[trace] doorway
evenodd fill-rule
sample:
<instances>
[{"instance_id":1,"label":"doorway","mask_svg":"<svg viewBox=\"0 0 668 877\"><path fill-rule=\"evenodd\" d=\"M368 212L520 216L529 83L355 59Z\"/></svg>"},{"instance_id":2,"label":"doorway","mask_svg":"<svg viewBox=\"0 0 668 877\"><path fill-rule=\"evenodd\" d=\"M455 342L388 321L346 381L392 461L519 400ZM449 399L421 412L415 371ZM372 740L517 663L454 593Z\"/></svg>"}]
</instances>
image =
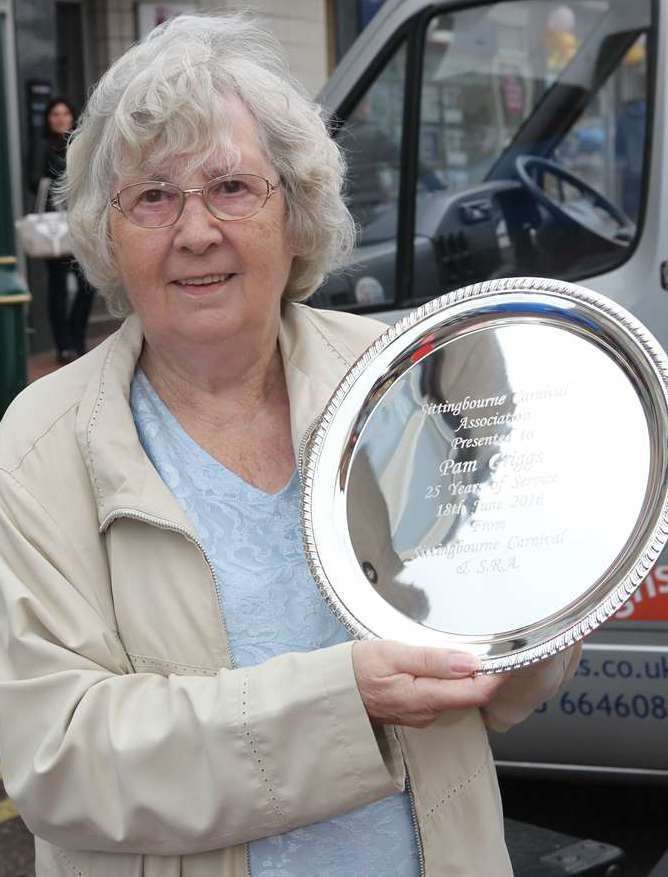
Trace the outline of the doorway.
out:
<instances>
[{"instance_id":1,"label":"doorway","mask_svg":"<svg viewBox=\"0 0 668 877\"><path fill-rule=\"evenodd\" d=\"M70 100L80 112L83 107L86 99L86 76L84 51L85 47L85 33L82 8L81 3L59 0L55 5L56 31L56 82L59 93Z\"/></svg>"}]
</instances>

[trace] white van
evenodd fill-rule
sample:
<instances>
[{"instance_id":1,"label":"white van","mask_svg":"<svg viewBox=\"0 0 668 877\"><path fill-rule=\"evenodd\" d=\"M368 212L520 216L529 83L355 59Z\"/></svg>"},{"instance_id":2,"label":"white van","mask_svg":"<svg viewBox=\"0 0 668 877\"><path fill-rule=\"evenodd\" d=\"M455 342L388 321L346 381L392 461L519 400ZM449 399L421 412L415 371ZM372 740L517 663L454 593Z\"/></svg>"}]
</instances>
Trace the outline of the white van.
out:
<instances>
[{"instance_id":1,"label":"white van","mask_svg":"<svg viewBox=\"0 0 668 877\"><path fill-rule=\"evenodd\" d=\"M350 167L349 204L362 230L350 269L330 279L311 300L320 306L373 314L392 321L405 311L449 290L482 280L512 276L545 276L578 282L615 300L632 312L668 347L668 210L668 146L662 137L668 105L665 80L668 22L657 0L527 0L435 2L424 0L388 0L342 61L319 98L332 114L333 133L346 150ZM544 705L523 725L492 740L499 766L509 771L614 773L668 779L668 555L666 551L632 599L586 643L577 676L556 699ZM611 426L624 429L611 412Z\"/></svg>"}]
</instances>

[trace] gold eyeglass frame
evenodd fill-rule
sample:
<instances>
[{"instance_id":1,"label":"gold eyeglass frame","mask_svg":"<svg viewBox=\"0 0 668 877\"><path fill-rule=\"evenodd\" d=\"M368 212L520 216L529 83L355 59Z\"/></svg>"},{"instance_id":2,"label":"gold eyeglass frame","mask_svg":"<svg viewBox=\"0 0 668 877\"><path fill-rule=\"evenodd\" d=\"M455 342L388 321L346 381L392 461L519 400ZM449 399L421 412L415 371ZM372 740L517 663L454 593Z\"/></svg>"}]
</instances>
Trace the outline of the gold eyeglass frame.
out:
<instances>
[{"instance_id":1,"label":"gold eyeglass frame","mask_svg":"<svg viewBox=\"0 0 668 877\"><path fill-rule=\"evenodd\" d=\"M168 228L176 224L179 220L185 208L187 195L198 194L202 197L204 205L214 218L223 221L239 221L251 218L261 211L280 186L280 182L273 185L268 179L258 174L248 173L235 173L222 175L211 180L203 186L184 189L174 183L163 180L147 180L125 186L114 195L109 201L109 205L117 210L130 222L137 227L148 229ZM182 196L180 208L174 220L163 225L148 226L138 223L125 213L120 203L121 194L126 190L135 186L154 184L157 188L168 186L179 191ZM266 191L264 199L257 209L248 215L239 217L221 216L214 212L206 197L207 190L223 180L237 177L252 177L265 183Z\"/></svg>"}]
</instances>

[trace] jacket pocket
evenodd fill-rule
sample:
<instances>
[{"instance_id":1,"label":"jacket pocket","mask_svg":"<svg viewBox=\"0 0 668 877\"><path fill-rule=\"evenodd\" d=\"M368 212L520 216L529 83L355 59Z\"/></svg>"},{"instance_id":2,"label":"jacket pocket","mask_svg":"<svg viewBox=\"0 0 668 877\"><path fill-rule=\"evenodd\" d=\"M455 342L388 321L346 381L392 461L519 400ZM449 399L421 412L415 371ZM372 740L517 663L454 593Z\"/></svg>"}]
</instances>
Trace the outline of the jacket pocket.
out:
<instances>
[{"instance_id":1,"label":"jacket pocket","mask_svg":"<svg viewBox=\"0 0 668 877\"><path fill-rule=\"evenodd\" d=\"M415 807L423 849L426 873L432 877L463 875L467 877L511 877L512 873L504 838L502 809L495 769L484 725L479 710L458 710L446 713L427 729L400 729L415 800Z\"/></svg>"},{"instance_id":2,"label":"jacket pocket","mask_svg":"<svg viewBox=\"0 0 668 877\"><path fill-rule=\"evenodd\" d=\"M452 796L467 787L484 768L490 757L488 738L479 709L448 711L429 727L423 729L399 728L398 732L404 748L415 794L421 810L425 814L439 807L444 796Z\"/></svg>"}]
</instances>

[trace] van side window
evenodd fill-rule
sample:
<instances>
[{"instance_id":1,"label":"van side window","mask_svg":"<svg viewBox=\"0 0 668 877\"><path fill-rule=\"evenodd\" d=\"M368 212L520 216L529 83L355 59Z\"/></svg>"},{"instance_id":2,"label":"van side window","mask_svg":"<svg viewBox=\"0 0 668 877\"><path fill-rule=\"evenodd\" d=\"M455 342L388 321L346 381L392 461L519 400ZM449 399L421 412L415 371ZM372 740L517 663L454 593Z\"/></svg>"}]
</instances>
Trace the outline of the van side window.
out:
<instances>
[{"instance_id":1,"label":"van side window","mask_svg":"<svg viewBox=\"0 0 668 877\"><path fill-rule=\"evenodd\" d=\"M358 227L358 251L353 265L329 280L323 295L316 293L311 303L350 308L351 304L363 306L383 305L391 300L394 284L400 174L406 61L406 48L403 42L375 80L358 101L336 134L336 139L343 152L347 164L346 201Z\"/></svg>"},{"instance_id":2,"label":"van side window","mask_svg":"<svg viewBox=\"0 0 668 877\"><path fill-rule=\"evenodd\" d=\"M644 34L635 40L609 78L555 153L560 164L587 180L616 204L637 224L640 217L646 135L647 77L647 55L646 38Z\"/></svg>"}]
</instances>

